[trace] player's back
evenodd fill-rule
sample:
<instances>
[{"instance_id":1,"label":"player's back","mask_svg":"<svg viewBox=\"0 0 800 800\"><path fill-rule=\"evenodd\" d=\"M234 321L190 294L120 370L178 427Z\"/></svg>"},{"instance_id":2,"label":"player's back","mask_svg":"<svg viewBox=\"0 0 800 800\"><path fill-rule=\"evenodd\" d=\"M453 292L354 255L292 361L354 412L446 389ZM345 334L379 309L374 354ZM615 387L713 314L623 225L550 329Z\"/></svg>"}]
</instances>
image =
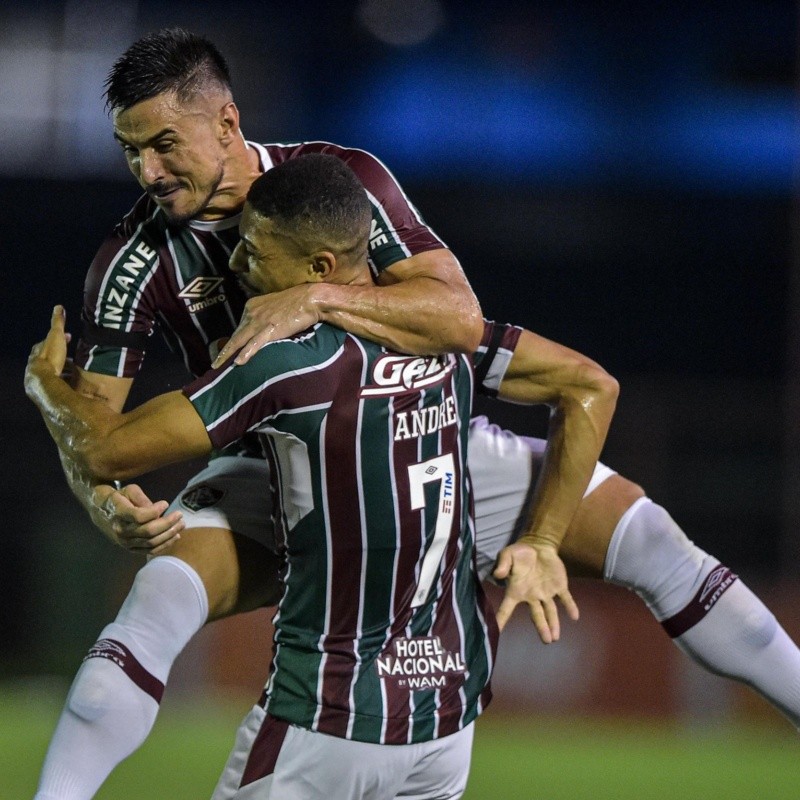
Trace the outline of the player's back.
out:
<instances>
[{"instance_id":1,"label":"player's back","mask_svg":"<svg viewBox=\"0 0 800 800\"><path fill-rule=\"evenodd\" d=\"M285 592L276 615L276 648L269 688L269 708L276 716L329 734L389 743L429 739L458 729L479 714L491 669L490 618L473 569L473 547L465 469L467 426L471 409L472 369L466 356L418 357L399 355L328 325L319 325L302 336L268 345L244 366L235 368L211 390L220 422L210 428L228 437L243 429L260 431L280 489L275 508L277 535L286 552Z\"/></svg>"}]
</instances>

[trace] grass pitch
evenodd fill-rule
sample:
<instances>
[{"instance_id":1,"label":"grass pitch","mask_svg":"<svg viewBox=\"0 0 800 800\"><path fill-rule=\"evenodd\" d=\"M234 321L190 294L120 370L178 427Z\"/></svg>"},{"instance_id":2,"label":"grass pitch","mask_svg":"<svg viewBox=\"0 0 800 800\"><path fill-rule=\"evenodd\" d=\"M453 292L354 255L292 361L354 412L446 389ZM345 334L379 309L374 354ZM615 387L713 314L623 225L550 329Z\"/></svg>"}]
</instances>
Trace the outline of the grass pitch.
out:
<instances>
[{"instance_id":1,"label":"grass pitch","mask_svg":"<svg viewBox=\"0 0 800 800\"><path fill-rule=\"evenodd\" d=\"M787 724L784 730L721 727L697 732L670 726L539 718L524 722L492 713L491 709L478 721L471 776L465 800L707 800L718 796L730 800L798 800L800 796L800 741ZM96 800L201 800L209 797L232 743L234 730L248 706L239 699L226 704L182 703L175 699L166 702L152 735L140 750L118 767L99 792ZM0 688L0 800L30 800L34 795L39 769L67 688L35 684Z\"/></svg>"}]
</instances>

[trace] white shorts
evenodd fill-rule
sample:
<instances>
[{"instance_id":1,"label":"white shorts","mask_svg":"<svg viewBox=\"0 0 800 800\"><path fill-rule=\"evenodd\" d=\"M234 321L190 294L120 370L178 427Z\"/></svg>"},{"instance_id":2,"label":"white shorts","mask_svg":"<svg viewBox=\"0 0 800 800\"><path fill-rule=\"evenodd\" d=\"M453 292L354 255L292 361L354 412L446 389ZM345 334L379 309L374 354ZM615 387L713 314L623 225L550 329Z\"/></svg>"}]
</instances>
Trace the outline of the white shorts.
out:
<instances>
[{"instance_id":1,"label":"white shorts","mask_svg":"<svg viewBox=\"0 0 800 800\"><path fill-rule=\"evenodd\" d=\"M470 420L468 463L473 490L476 532L477 568L482 581L490 575L500 550L522 534L528 509L543 461L547 440L519 436L492 423L484 415ZM610 476L617 473L598 461L584 496L589 494Z\"/></svg>"},{"instance_id":2,"label":"white shorts","mask_svg":"<svg viewBox=\"0 0 800 800\"><path fill-rule=\"evenodd\" d=\"M417 744L385 745L354 741L315 732L268 717L261 705L255 705L237 730L236 741L211 800L396 800L449 800L461 797L466 787L470 764L474 724L447 737Z\"/></svg>"},{"instance_id":3,"label":"white shorts","mask_svg":"<svg viewBox=\"0 0 800 800\"><path fill-rule=\"evenodd\" d=\"M247 457L225 457L212 458L207 467L192 477L170 506L167 513L176 510L181 511L187 528L223 528L251 538L274 551L275 541L271 515L272 510L269 465L262 459Z\"/></svg>"},{"instance_id":4,"label":"white shorts","mask_svg":"<svg viewBox=\"0 0 800 800\"><path fill-rule=\"evenodd\" d=\"M468 458L474 497L478 571L482 581L490 574L500 550L522 533L527 508L533 493L541 466L546 445L546 440L519 436L490 423L485 416L470 420ZM269 464L261 459L238 457L221 457L212 460L206 468L192 478L168 510L182 510L187 528L214 527L227 529L255 540L274 550L275 544L271 516ZM586 492L586 496L615 472L598 461Z\"/></svg>"}]
</instances>

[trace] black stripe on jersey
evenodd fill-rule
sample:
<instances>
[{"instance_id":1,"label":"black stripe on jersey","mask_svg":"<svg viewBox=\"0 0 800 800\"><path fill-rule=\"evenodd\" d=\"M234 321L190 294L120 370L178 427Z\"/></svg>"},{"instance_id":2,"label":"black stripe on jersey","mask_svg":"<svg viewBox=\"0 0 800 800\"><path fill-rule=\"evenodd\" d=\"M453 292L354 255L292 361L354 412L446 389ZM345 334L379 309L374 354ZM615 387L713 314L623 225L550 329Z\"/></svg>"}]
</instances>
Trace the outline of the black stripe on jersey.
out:
<instances>
[{"instance_id":1,"label":"black stripe on jersey","mask_svg":"<svg viewBox=\"0 0 800 800\"><path fill-rule=\"evenodd\" d=\"M475 370L475 384L480 387L483 384L505 334L506 328L501 325L494 325L486 352L480 363Z\"/></svg>"},{"instance_id":2,"label":"black stripe on jersey","mask_svg":"<svg viewBox=\"0 0 800 800\"><path fill-rule=\"evenodd\" d=\"M91 346L104 346L144 350L150 333L146 331L127 331L102 327L87 318L85 311L81 313L82 321L82 339Z\"/></svg>"}]
</instances>

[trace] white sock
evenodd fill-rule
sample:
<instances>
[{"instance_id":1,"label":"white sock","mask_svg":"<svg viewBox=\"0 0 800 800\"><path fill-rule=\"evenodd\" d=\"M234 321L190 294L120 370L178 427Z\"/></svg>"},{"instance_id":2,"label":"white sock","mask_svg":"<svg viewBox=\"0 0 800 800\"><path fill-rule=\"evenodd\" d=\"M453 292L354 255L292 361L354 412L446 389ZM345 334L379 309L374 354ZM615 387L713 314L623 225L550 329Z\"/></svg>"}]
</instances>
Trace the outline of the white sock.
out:
<instances>
[{"instance_id":1,"label":"white sock","mask_svg":"<svg viewBox=\"0 0 800 800\"><path fill-rule=\"evenodd\" d=\"M608 582L623 586L636 592L682 651L708 671L747 683L783 713L796 727L800 728L800 651L764 604L728 569L692 543L664 509L647 498L641 498L628 509L620 520L610 542L603 575Z\"/></svg>"},{"instance_id":2,"label":"white sock","mask_svg":"<svg viewBox=\"0 0 800 800\"><path fill-rule=\"evenodd\" d=\"M155 721L162 691L173 663L186 644L206 621L208 610L206 591L197 573L183 561L171 556L161 556L150 561L139 571L115 621L104 628L76 675L47 753L34 800L89 800L118 763L135 751L145 740Z\"/></svg>"}]
</instances>

